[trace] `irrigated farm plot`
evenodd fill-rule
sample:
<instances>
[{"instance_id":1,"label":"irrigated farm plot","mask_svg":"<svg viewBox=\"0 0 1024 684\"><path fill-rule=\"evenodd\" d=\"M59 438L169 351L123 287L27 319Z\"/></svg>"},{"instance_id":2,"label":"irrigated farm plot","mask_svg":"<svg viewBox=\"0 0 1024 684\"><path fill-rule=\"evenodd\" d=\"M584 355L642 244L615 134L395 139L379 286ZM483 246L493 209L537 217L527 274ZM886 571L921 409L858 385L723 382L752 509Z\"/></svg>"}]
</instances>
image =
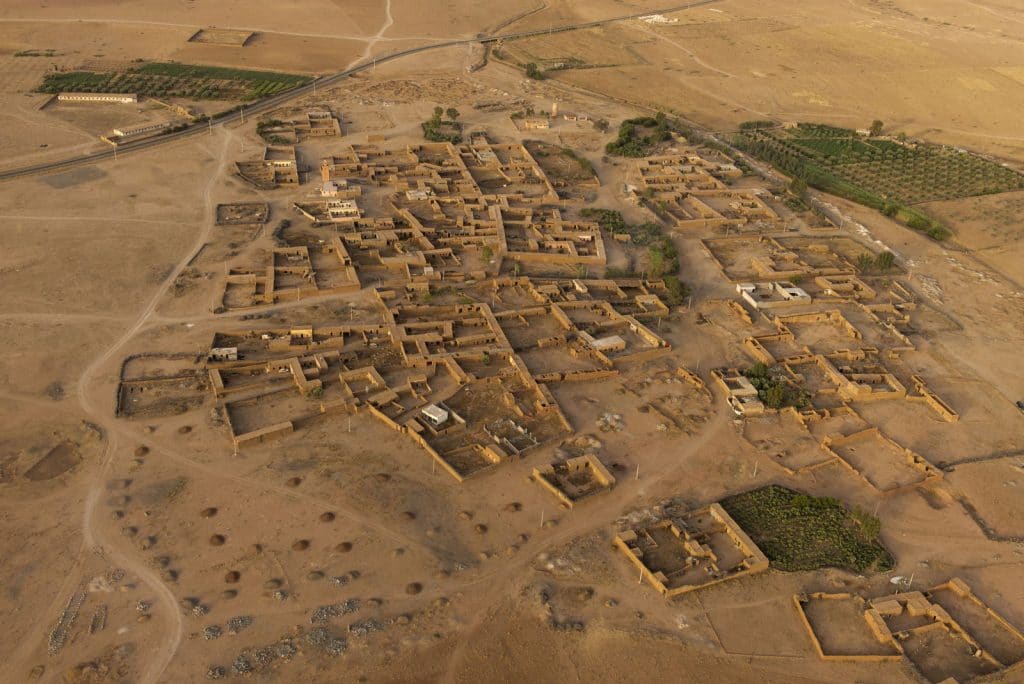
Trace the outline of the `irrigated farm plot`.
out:
<instances>
[{"instance_id":1,"label":"irrigated farm plot","mask_svg":"<svg viewBox=\"0 0 1024 684\"><path fill-rule=\"evenodd\" d=\"M912 206L920 203L1015 191L1024 188L1024 174L964 150L944 145L869 137L847 129L815 124L802 124L791 129L763 128L760 122L747 122L732 140L735 146L767 161L786 173L804 180L813 187L881 211L940 241L950 234L943 224Z\"/></svg>"},{"instance_id":2,"label":"irrigated farm plot","mask_svg":"<svg viewBox=\"0 0 1024 684\"><path fill-rule=\"evenodd\" d=\"M49 93L72 92L102 92L133 93L158 97L181 97L197 99L232 100L253 100L302 85L310 81L308 77L281 73L173 63L149 62L118 71L96 71L86 70L48 73L39 87L40 91Z\"/></svg>"}]
</instances>

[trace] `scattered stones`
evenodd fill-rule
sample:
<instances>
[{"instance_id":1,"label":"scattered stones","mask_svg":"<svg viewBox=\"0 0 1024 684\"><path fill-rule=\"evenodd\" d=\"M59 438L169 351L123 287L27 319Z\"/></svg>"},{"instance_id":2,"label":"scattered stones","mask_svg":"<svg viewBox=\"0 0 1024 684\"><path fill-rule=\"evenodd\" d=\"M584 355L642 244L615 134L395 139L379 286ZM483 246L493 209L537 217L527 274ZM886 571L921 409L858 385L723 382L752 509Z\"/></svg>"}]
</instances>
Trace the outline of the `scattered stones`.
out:
<instances>
[{"instance_id":1,"label":"scattered stones","mask_svg":"<svg viewBox=\"0 0 1024 684\"><path fill-rule=\"evenodd\" d=\"M277 600L282 602L288 599L289 595L287 591L282 589L274 592L272 597Z\"/></svg>"},{"instance_id":2,"label":"scattered stones","mask_svg":"<svg viewBox=\"0 0 1024 684\"><path fill-rule=\"evenodd\" d=\"M360 637L364 637L374 632L383 631L386 626L379 621L372 619L358 621L353 623L349 626L348 631L355 636Z\"/></svg>"},{"instance_id":3,"label":"scattered stones","mask_svg":"<svg viewBox=\"0 0 1024 684\"><path fill-rule=\"evenodd\" d=\"M220 534L213 534L209 539L209 544L212 546L222 546L226 541L225 536Z\"/></svg>"},{"instance_id":4,"label":"scattered stones","mask_svg":"<svg viewBox=\"0 0 1024 684\"><path fill-rule=\"evenodd\" d=\"M406 594L412 595L416 595L422 592L423 587L421 583L417 582L408 583L405 589Z\"/></svg>"},{"instance_id":5,"label":"scattered stones","mask_svg":"<svg viewBox=\"0 0 1024 684\"><path fill-rule=\"evenodd\" d=\"M87 595L86 591L80 589L72 594L49 636L47 653L54 655L62 648L66 641L69 633L77 619L81 606Z\"/></svg>"},{"instance_id":6,"label":"scattered stones","mask_svg":"<svg viewBox=\"0 0 1024 684\"><path fill-rule=\"evenodd\" d=\"M253 666L251 660L244 655L239 655L233 662L231 668L232 673L236 675L243 675L251 673L253 670Z\"/></svg>"},{"instance_id":7,"label":"scattered stones","mask_svg":"<svg viewBox=\"0 0 1024 684\"><path fill-rule=\"evenodd\" d=\"M203 638L206 640L213 640L218 638L223 634L222 628L218 625L211 625L204 628L203 633Z\"/></svg>"},{"instance_id":8,"label":"scattered stones","mask_svg":"<svg viewBox=\"0 0 1024 684\"><path fill-rule=\"evenodd\" d=\"M608 432L612 431L616 432L624 430L624 425L622 415L613 413L604 413L596 422L600 431L604 432Z\"/></svg>"},{"instance_id":9,"label":"scattered stones","mask_svg":"<svg viewBox=\"0 0 1024 684\"><path fill-rule=\"evenodd\" d=\"M284 639L273 646L274 655L279 659L288 660L296 655L298 651L293 642L289 639Z\"/></svg>"},{"instance_id":10,"label":"scattered stones","mask_svg":"<svg viewBox=\"0 0 1024 684\"><path fill-rule=\"evenodd\" d=\"M105 628L108 614L108 608L106 604L102 604L95 609L89 627L90 634L95 634L101 631Z\"/></svg>"},{"instance_id":11,"label":"scattered stones","mask_svg":"<svg viewBox=\"0 0 1024 684\"><path fill-rule=\"evenodd\" d=\"M354 570L331 578L331 582L337 586L344 586L356 579L361 575L358 571Z\"/></svg>"},{"instance_id":12,"label":"scattered stones","mask_svg":"<svg viewBox=\"0 0 1024 684\"><path fill-rule=\"evenodd\" d=\"M320 624L328 622L330 619L354 613L360 609L361 605L359 599L354 598L338 603L319 606L311 613L310 620L310 624Z\"/></svg>"},{"instance_id":13,"label":"scattered stones","mask_svg":"<svg viewBox=\"0 0 1024 684\"><path fill-rule=\"evenodd\" d=\"M226 669L222 666L210 666L207 671L206 677L211 680L219 680L224 678L227 673Z\"/></svg>"},{"instance_id":14,"label":"scattered stones","mask_svg":"<svg viewBox=\"0 0 1024 684\"><path fill-rule=\"evenodd\" d=\"M347 649L347 640L343 637L332 635L325 627L317 627L305 634L304 638L307 644L321 651L333 656L342 655Z\"/></svg>"},{"instance_id":15,"label":"scattered stones","mask_svg":"<svg viewBox=\"0 0 1024 684\"><path fill-rule=\"evenodd\" d=\"M244 630L253 624L253 617L246 615L231 617L227 622L227 627L230 634L237 634Z\"/></svg>"}]
</instances>

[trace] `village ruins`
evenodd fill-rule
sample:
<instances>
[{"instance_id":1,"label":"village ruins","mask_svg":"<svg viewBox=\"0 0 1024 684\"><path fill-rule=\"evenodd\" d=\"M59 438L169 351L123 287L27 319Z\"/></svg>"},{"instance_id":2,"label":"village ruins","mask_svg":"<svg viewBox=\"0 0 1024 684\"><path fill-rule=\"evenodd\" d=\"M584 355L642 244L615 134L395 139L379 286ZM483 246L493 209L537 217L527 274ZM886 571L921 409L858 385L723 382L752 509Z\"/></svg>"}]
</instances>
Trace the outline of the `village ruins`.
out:
<instances>
[{"instance_id":1,"label":"village ruins","mask_svg":"<svg viewBox=\"0 0 1024 684\"><path fill-rule=\"evenodd\" d=\"M897 173L874 209L814 189L819 177L781 174L803 144L823 175L826 154L848 154L835 174L860 179L932 143L888 131L735 119L771 104L685 90L686 98L709 99L725 122L713 129L690 121L687 105L661 111L640 97L608 96L592 81L607 73L636 87L656 68L747 79L741 68L696 56L746 5L740 1L661 10L595 3L593 24L558 29L560 4L518 10L519 36L469 29L435 51L429 37L452 12L395 24L412 9L382 2L379 33L318 4L293 8L287 28L269 26L259 2L235 29L209 8L186 8L199 19L160 22L82 18L78 31L137 32L135 50L153 33L174 31L174 47L155 63L98 43L70 54L19 52L49 84L85 84L33 94L32 108L66 127L89 122L74 144L102 148L101 159L10 179L11 246L0 277L25 291L0 318L14 361L2 367L0 489L13 502L0 512L26 531L2 562L12 643L0 646L2 681L536 681L632 681L993 683L1024 681L1024 594L1020 591L1024 404L1015 391L1024 294L993 265L1014 257L993 242L984 255L906 220L970 201L971 216L1014 215L1024 191L990 188L956 199L897 202ZM906 34L935 29L907 3L869 3L879 17L898 11ZM730 48L791 31L792 7ZM337 74L302 63L304 50L333 65L352 42L351 68ZM946 145L934 156L968 166L973 153ZM808 89L793 111L827 106ZM1020 172L995 156L975 155L1007 175ZM46 413L45 426L20 417L30 409ZM988 28L992 44L1012 40Z\"/></svg>"}]
</instances>

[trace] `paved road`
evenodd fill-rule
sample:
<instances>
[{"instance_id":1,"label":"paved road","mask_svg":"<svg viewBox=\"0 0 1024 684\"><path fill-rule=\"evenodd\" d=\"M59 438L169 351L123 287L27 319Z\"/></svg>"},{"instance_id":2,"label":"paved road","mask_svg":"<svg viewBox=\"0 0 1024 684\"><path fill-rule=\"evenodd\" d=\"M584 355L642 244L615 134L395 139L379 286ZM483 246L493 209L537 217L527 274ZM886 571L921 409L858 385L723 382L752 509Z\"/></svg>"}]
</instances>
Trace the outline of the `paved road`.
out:
<instances>
[{"instance_id":1,"label":"paved road","mask_svg":"<svg viewBox=\"0 0 1024 684\"><path fill-rule=\"evenodd\" d=\"M244 107L244 114L254 115L277 108L289 101L314 92L316 88L330 87L350 76L373 68L378 63L385 63L428 51L475 43L492 43L502 40L510 40L596 27L652 14L663 14L715 3L721 0L697 0L688 3L600 20L555 27L497 35L479 35L475 38L455 39L401 50L370 59L361 64L337 73L316 79L311 83L274 96L269 97ZM114 158L117 153L122 155L178 141L184 138L206 133L210 127L222 126L237 119L233 114L213 121L194 124L185 129L98 152L68 158L61 160L0 172L0 182L29 175L59 171Z\"/></svg>"}]
</instances>

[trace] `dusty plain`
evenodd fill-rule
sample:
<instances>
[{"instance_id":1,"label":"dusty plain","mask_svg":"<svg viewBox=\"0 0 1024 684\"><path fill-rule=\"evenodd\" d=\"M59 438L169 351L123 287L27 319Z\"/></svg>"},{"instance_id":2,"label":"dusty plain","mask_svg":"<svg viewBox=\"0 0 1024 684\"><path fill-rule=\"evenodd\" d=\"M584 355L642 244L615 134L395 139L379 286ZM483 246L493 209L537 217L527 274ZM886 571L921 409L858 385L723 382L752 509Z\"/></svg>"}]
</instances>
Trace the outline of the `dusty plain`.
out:
<instances>
[{"instance_id":1,"label":"dusty plain","mask_svg":"<svg viewBox=\"0 0 1024 684\"><path fill-rule=\"evenodd\" d=\"M1024 414L1014 403L1024 398L1024 246L1021 192L930 203L920 207L952 229L941 244L854 203L813 193L843 217L838 227L784 205L786 179L737 153L754 170L723 185L761 197L778 219L727 229L676 229L627 190L642 183L636 160L603 154L621 120L663 110L716 137L753 118L863 127L881 118L890 132L962 147L1024 168L1024 11L1008 0L766 3L724 0L665 14L666 24L631 19L492 45L461 45L384 63L262 117L283 119L324 106L339 118L343 136L307 137L296 144L298 184L263 188L240 177L236 162L261 159L267 142L247 117L198 136L97 163L0 183L0 578L0 680L13 682L386 681L509 681L938 682L937 672L968 682L979 662L965 642L913 651L931 632L907 632L905 657L822 659L793 596L850 594L865 600L933 589L957 577L1010 625L1024 630ZM146 104L51 104L35 90L48 70L96 61L160 60L322 76L414 44L561 27L664 8L653 2L327 2L12 2L0 6L0 171L106 149L97 137L114 126L157 121L166 111ZM828 497L877 517L892 570L764 570L666 599L613 542L622 531L767 485ZM873 302L831 300L803 276L814 301L778 311L749 307L704 241L738 235L762 246L771 238L808 260L822 253L796 244L896 255L897 268L884 274L845 269L880 293ZM817 391L806 408L740 417L710 371L753 366L752 337L800 373L800 345L834 366L881 364L914 396L892 399ZM667 299L646 250L587 226L585 206L618 210L629 225L655 221L675 247L688 296L661 312L633 303ZM533 469L583 454L601 460L615 484L568 506L530 478ZM600 184L569 181L535 201L560 167L514 157L524 139L571 149L591 165ZM324 205L321 159L338 187L359 189L360 223L311 223L295 206ZM465 137L461 145L425 144L421 127L437 106L458 108ZM217 226L219 204L267 204L267 222ZM466 429L434 435L420 411L429 401L469 420ZM243 47L188 41L205 26L256 33ZM720 152L677 137L658 148L661 155L695 154L720 171ZM548 112L554 104L587 120L550 119L550 127L523 131L519 111ZM853 651L870 640L859 623L820 635ZM627 348L600 354L586 346L607 325ZM1024 681L1021 667L1003 662L985 681ZM518 63L573 64L532 81ZM639 272L616 280L629 297L608 296L607 267ZM836 308L863 338L814 316ZM295 429L265 441L245 436L283 421ZM213 358L217 339L233 340L237 360ZM874 429L872 452L841 440ZM793 339L778 340L778 319L793 315ZM297 248L307 250L314 273L294 269ZM919 396L913 375L941 400L939 409ZM378 381L345 373L369 365L384 377ZM505 216L501 242L491 232L493 215ZM482 453L494 443L504 455L492 465ZM519 227L523 210L545 226ZM352 263L326 248L338 239ZM899 634L906 613L885 623Z\"/></svg>"}]
</instances>

